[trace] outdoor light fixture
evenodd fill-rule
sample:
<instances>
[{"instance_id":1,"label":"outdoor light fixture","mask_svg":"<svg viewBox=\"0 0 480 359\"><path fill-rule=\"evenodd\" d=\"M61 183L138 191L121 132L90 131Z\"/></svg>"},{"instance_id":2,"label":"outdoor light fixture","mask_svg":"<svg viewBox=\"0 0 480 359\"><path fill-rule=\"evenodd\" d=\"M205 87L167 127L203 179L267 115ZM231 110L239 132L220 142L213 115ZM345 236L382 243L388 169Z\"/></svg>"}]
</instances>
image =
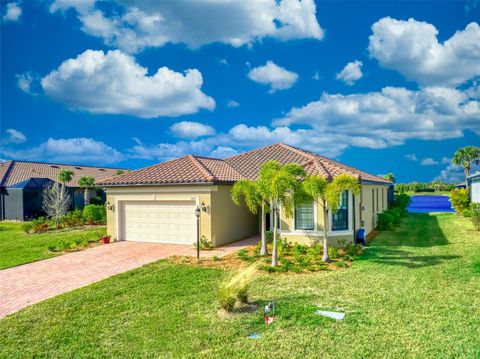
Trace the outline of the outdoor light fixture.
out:
<instances>
[{"instance_id":1,"label":"outdoor light fixture","mask_svg":"<svg viewBox=\"0 0 480 359\"><path fill-rule=\"evenodd\" d=\"M201 208L203 212L207 212L207 207L204 202L205 201L202 201L201 206Z\"/></svg>"},{"instance_id":2,"label":"outdoor light fixture","mask_svg":"<svg viewBox=\"0 0 480 359\"><path fill-rule=\"evenodd\" d=\"M113 211L114 211L115 207L114 205L110 204L110 202L107 202L107 209Z\"/></svg>"},{"instance_id":3,"label":"outdoor light fixture","mask_svg":"<svg viewBox=\"0 0 480 359\"><path fill-rule=\"evenodd\" d=\"M200 254L200 215L201 211L199 207L197 206L195 210L195 215L197 219L197 261L199 260ZM202 204L203 206L203 201Z\"/></svg>"}]
</instances>

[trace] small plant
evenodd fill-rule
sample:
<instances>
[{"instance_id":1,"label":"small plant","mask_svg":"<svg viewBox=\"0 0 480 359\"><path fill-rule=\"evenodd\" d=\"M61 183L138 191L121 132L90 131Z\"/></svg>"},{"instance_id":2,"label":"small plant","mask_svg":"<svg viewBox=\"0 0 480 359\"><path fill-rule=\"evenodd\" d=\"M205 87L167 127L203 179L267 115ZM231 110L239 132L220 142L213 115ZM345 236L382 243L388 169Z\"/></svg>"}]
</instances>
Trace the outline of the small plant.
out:
<instances>
[{"instance_id":1,"label":"small plant","mask_svg":"<svg viewBox=\"0 0 480 359\"><path fill-rule=\"evenodd\" d=\"M266 238L268 244L269 242L269 244L273 242L273 231L269 230L270 231L266 231Z\"/></svg>"},{"instance_id":2,"label":"small plant","mask_svg":"<svg viewBox=\"0 0 480 359\"><path fill-rule=\"evenodd\" d=\"M455 189L450 192L450 200L452 204L453 207L458 214L460 214L465 210L469 208L469 200L468 191L465 189Z\"/></svg>"},{"instance_id":3,"label":"small plant","mask_svg":"<svg viewBox=\"0 0 480 359\"><path fill-rule=\"evenodd\" d=\"M238 258L244 261L249 261L254 258L249 256L248 251L247 249L242 249L237 252L237 254Z\"/></svg>"},{"instance_id":4,"label":"small plant","mask_svg":"<svg viewBox=\"0 0 480 359\"><path fill-rule=\"evenodd\" d=\"M378 216L377 224L377 228L381 230L389 230L393 229L395 225L394 222L394 218L392 214L388 211L384 211L383 213L379 213Z\"/></svg>"},{"instance_id":5,"label":"small plant","mask_svg":"<svg viewBox=\"0 0 480 359\"><path fill-rule=\"evenodd\" d=\"M44 233L47 231L48 231L49 226L47 221L46 221L44 217L40 217L32 221L33 228L33 232L36 233Z\"/></svg>"},{"instance_id":6,"label":"small plant","mask_svg":"<svg viewBox=\"0 0 480 359\"><path fill-rule=\"evenodd\" d=\"M220 258L217 256L213 256L212 259L215 263L216 262L220 261Z\"/></svg>"},{"instance_id":7,"label":"small plant","mask_svg":"<svg viewBox=\"0 0 480 359\"><path fill-rule=\"evenodd\" d=\"M257 271L253 265L247 268L238 272L232 276L227 278L221 283L218 294L218 298L220 306L226 311L229 312L233 311L237 298L239 301L244 303L248 301L248 292L251 283L254 279L256 277Z\"/></svg>"},{"instance_id":8,"label":"small plant","mask_svg":"<svg viewBox=\"0 0 480 359\"><path fill-rule=\"evenodd\" d=\"M470 218L474 226L477 231L480 231L480 204L478 203L472 203L470 206L470 211L469 209L470 214Z\"/></svg>"},{"instance_id":9,"label":"small plant","mask_svg":"<svg viewBox=\"0 0 480 359\"><path fill-rule=\"evenodd\" d=\"M71 212L70 212L65 215L62 220L63 224L67 227L75 227L82 226L85 222L82 211L80 210L76 210Z\"/></svg>"},{"instance_id":10,"label":"small plant","mask_svg":"<svg viewBox=\"0 0 480 359\"><path fill-rule=\"evenodd\" d=\"M21 227L24 232L28 234L32 232L34 228L34 226L33 222L25 222L23 223L22 223Z\"/></svg>"},{"instance_id":11,"label":"small plant","mask_svg":"<svg viewBox=\"0 0 480 359\"><path fill-rule=\"evenodd\" d=\"M339 252L338 248L333 247L329 247L328 250L329 253L328 254L331 259L338 259L339 257Z\"/></svg>"}]
</instances>

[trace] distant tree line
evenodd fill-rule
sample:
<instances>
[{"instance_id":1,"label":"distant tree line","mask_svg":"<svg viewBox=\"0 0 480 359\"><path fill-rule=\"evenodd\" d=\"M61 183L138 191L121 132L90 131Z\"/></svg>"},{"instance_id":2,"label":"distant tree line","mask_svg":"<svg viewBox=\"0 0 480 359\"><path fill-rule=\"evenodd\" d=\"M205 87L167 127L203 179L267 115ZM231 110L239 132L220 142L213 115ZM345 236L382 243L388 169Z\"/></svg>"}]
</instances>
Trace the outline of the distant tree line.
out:
<instances>
[{"instance_id":1,"label":"distant tree line","mask_svg":"<svg viewBox=\"0 0 480 359\"><path fill-rule=\"evenodd\" d=\"M431 192L446 191L450 191L454 189L454 185L449 183L444 182L439 180L436 180L431 182L417 182L401 183L395 184L395 191L400 193L409 192Z\"/></svg>"}]
</instances>

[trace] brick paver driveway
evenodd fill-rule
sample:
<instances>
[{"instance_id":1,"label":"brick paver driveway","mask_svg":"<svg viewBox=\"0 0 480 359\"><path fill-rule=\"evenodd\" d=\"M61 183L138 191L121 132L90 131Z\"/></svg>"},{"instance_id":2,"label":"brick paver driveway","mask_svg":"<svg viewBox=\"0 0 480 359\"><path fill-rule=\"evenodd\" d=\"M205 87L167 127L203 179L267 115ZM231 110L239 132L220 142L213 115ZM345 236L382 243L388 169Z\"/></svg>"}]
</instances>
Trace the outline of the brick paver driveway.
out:
<instances>
[{"instance_id":1,"label":"brick paver driveway","mask_svg":"<svg viewBox=\"0 0 480 359\"><path fill-rule=\"evenodd\" d=\"M43 300L106 278L173 255L194 256L196 252L192 246L187 245L160 244L136 242L117 242L40 261L11 268L0 270L0 318L17 311L25 307ZM201 257L224 256L252 244L256 243L260 238L253 237L210 251L201 251Z\"/></svg>"}]
</instances>

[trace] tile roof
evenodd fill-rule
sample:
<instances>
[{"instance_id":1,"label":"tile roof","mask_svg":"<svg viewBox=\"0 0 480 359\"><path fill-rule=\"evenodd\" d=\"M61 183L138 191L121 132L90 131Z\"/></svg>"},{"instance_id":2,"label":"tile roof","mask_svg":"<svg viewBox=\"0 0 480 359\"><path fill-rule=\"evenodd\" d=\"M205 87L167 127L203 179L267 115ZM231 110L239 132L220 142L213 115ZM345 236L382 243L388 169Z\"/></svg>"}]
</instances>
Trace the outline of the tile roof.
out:
<instances>
[{"instance_id":1,"label":"tile roof","mask_svg":"<svg viewBox=\"0 0 480 359\"><path fill-rule=\"evenodd\" d=\"M130 185L208 183L232 183L241 179L256 179L261 165L269 160L276 160L282 164L291 163L297 163L303 165L308 175L320 175L330 180L343 173L352 175L362 180L390 184L391 182L379 177L316 154L285 144L276 144L224 159L225 160L206 157L190 155L127 173L100 181L98 185L108 186L117 185Z\"/></svg>"},{"instance_id":2,"label":"tile roof","mask_svg":"<svg viewBox=\"0 0 480 359\"><path fill-rule=\"evenodd\" d=\"M62 169L69 170L74 172L74 176L72 181L67 183L67 186L72 187L78 187L78 181L81 177L90 176L99 181L116 175L116 173L120 168L99 167L79 165L61 164L10 160L0 163L0 187L8 187L31 178L48 178L57 182L58 174Z\"/></svg>"}]
</instances>

